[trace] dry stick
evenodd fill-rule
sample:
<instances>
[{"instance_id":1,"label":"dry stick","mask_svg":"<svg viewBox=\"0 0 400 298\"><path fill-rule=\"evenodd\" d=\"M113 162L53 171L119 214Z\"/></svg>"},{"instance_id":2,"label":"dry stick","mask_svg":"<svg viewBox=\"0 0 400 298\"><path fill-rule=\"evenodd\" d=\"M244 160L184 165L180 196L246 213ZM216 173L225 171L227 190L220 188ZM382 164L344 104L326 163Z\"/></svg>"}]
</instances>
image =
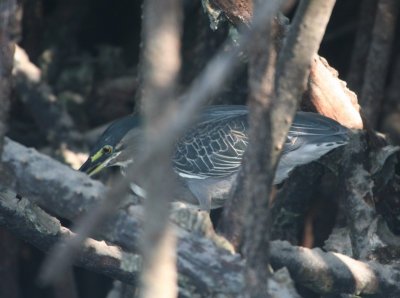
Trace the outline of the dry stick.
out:
<instances>
[{"instance_id":1,"label":"dry stick","mask_svg":"<svg viewBox=\"0 0 400 298\"><path fill-rule=\"evenodd\" d=\"M62 143L69 142L76 138L82 138L78 132L73 122L72 118L63 107L60 100L57 100L56 96L52 91L51 87L41 79L41 70L31 62L26 52L16 45L14 58L15 64L13 70L13 74L15 82L15 91L19 98L29 111L38 127L38 134L44 134L51 145L58 146Z\"/></svg>"},{"instance_id":2,"label":"dry stick","mask_svg":"<svg viewBox=\"0 0 400 298\"><path fill-rule=\"evenodd\" d=\"M182 98L186 100L181 103L179 113L175 113L180 117L169 117L164 124L160 132L160 138L148 145L149 150L142 155L140 160L127 171L127 179L129 180L139 174L144 172L143 167L152 157L164 151L164 146L181 135L193 121L200 106L204 104L210 97L218 92L227 80L234 72L235 67L240 63L236 58L238 53L257 40L254 40L254 33L266 22L272 17L279 7L278 1L267 1L260 10L260 18L254 20L252 30L242 37L240 43L242 46L237 47L233 52L226 53L222 50L211 60L202 73L194 82ZM103 222L114 213L123 197L128 183L125 179L122 179L115 183L113 188L105 194L105 199L86 216L76 223L76 236L69 239L66 242L56 246L49 255L43 267L40 278L43 282L48 283L57 279L71 262L85 239ZM53 264L57 264L56 268Z\"/></svg>"},{"instance_id":3,"label":"dry stick","mask_svg":"<svg viewBox=\"0 0 400 298\"><path fill-rule=\"evenodd\" d=\"M74 233L60 224L59 220L51 216L25 198L20 199L16 198L14 193L6 189L0 189L0 224L5 226L11 231L19 237L30 243L44 252L48 252L54 244L63 239L67 239L74 237ZM79 257L74 261L77 265L122 281L133 284L137 281L139 272L142 265L142 258L138 255L130 253L124 252L118 247L113 245L108 245L103 241L98 241L87 238L81 249Z\"/></svg>"},{"instance_id":4,"label":"dry stick","mask_svg":"<svg viewBox=\"0 0 400 298\"><path fill-rule=\"evenodd\" d=\"M269 100L266 107L270 108L263 123L270 126L265 128L268 132L266 137L271 138L263 144L266 156L262 161L267 163L264 174L269 185L264 194L256 193L254 197L250 196L251 200L247 206L244 218L251 219L246 221L245 253L247 258L246 277L247 282L252 281L252 287L247 289L251 296L262 294L265 285L257 276L264 276L268 262L256 262L268 248L269 235L267 218L269 217L268 213L269 197L273 177L285 139L298 105L299 99L306 88L306 84L313 56L317 52L334 5L335 1L326 1L322 3L316 0L305 0L301 1L288 34L286 42L282 49L276 66L274 91L275 101ZM248 190L257 188L254 180L249 180ZM258 142L262 143L262 139L259 135ZM268 261L265 256L261 261ZM242 198L246 203L248 199Z\"/></svg>"},{"instance_id":5,"label":"dry stick","mask_svg":"<svg viewBox=\"0 0 400 298\"><path fill-rule=\"evenodd\" d=\"M271 265L276 269L283 267L287 267L292 277L301 284L320 294L333 294L346 293L358 295L363 294L373 294L384 295L388 297L398 297L400 293L398 284L399 268L395 265L387 265L385 266L373 261L369 262L361 262L339 253L325 253L320 248L310 249L301 247L291 246L288 242L278 241L271 242Z\"/></svg>"},{"instance_id":6,"label":"dry stick","mask_svg":"<svg viewBox=\"0 0 400 298\"><path fill-rule=\"evenodd\" d=\"M173 99L177 75L180 69L181 2L177 0L166 0L161 2L156 0L147 0L144 4L143 27L144 44L143 55L144 59L142 68L144 97L142 100L146 122L145 131L145 137L148 144L160 138L161 128L166 118L173 116L169 111L173 106ZM178 296L176 261L176 239L169 221L169 204L172 200L173 182L170 178L172 174L170 159L174 143L173 139L166 141L163 151L156 153L146 167L147 177L144 186L147 191L145 203L144 230L142 250L144 262L140 295L147 298L168 297L174 297Z\"/></svg>"},{"instance_id":7,"label":"dry stick","mask_svg":"<svg viewBox=\"0 0 400 298\"><path fill-rule=\"evenodd\" d=\"M379 0L377 8L377 12L372 33L372 39L366 63L364 78L360 101L365 113L366 117L370 122L372 127L376 128L381 110L387 74L388 65L390 58L391 49L392 45L400 2L397 0Z\"/></svg>"},{"instance_id":8,"label":"dry stick","mask_svg":"<svg viewBox=\"0 0 400 298\"><path fill-rule=\"evenodd\" d=\"M269 224L268 205L269 195L271 188L277 160L271 159L272 146L271 137L273 127L269 113L275 96L274 91L274 79L277 54L274 39L277 34L278 26L274 20L259 31L256 37L258 41L249 51L250 58L249 65L249 83L251 91L249 98L249 146L245 154L243 165L243 180L238 182L244 191L239 198L245 202L245 214L249 215L244 223L246 238L244 253L247 261L245 274L246 282L246 294L250 297L266 297L269 272L268 268L269 258L269 235L268 228ZM254 2L255 9L259 7L259 2Z\"/></svg>"},{"instance_id":9,"label":"dry stick","mask_svg":"<svg viewBox=\"0 0 400 298\"><path fill-rule=\"evenodd\" d=\"M271 97L271 90L268 90L268 82L272 87L273 81L270 68L275 64L276 57L271 53L272 58L268 56L268 40L272 40L277 36L269 36L270 32L266 30L272 26L267 22L262 31L265 36L259 34L254 38L260 41L250 49L253 64L252 73L249 79L249 84L252 89L252 94L250 104L250 110L251 116L249 116L250 121L254 121L250 124L253 141L263 137L261 134L266 133L266 129L258 129L252 126L262 126L266 122L261 122L268 104L264 101ZM253 169L249 169L247 162L243 162L243 169L238 173L237 185L233 191L233 198L225 204L223 214L218 227L219 231L237 248L241 242L242 230L244 226L244 220L243 216L246 202L243 198L247 196L251 197L252 191L247 189L244 176L250 174ZM233 9L229 10L238 17L243 14L247 16L248 12L247 9L253 5L251 1L246 5L240 6L241 10ZM263 154L264 148L263 151L250 153L247 152L244 159L249 159L247 158L254 155L253 164L254 168L258 162L256 159ZM223 1L218 1L218 5L227 9L235 4ZM254 178L259 177L262 179L267 178L260 173L264 171L260 168L258 173L250 176ZM264 182L257 183L258 186L262 185L267 186L270 184ZM247 25L251 21L245 19L243 24ZM261 144L255 148L257 149L266 145ZM255 15L255 19L259 18L259 15ZM257 59L263 61L258 64ZM252 150L250 145L247 151ZM256 106L261 104L261 108ZM265 38L265 42L261 43ZM263 192L263 190L258 191Z\"/></svg>"}]
</instances>

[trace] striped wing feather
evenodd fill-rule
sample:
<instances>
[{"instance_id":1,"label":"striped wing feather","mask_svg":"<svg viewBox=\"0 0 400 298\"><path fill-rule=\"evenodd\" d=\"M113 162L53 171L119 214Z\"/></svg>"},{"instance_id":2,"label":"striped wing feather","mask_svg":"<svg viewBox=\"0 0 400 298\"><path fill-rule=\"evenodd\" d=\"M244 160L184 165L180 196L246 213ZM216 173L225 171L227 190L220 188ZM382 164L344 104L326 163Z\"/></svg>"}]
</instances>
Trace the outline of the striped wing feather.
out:
<instances>
[{"instance_id":1,"label":"striped wing feather","mask_svg":"<svg viewBox=\"0 0 400 298\"><path fill-rule=\"evenodd\" d=\"M212 106L204 111L199 122L185 134L185 136L177 142L175 153L173 159L173 165L176 171L182 176L190 178L203 179L211 177L225 177L238 171L241 165L242 158L248 143L248 126L247 117L248 111L245 106ZM298 112L290 129L283 150L283 155L287 154L297 149L306 143L318 142L322 140L329 141L329 136L345 135L346 129L333 120L314 113Z\"/></svg>"},{"instance_id":2,"label":"striped wing feather","mask_svg":"<svg viewBox=\"0 0 400 298\"><path fill-rule=\"evenodd\" d=\"M247 145L247 111L246 107L240 106L233 108L230 106L217 106L206 109L203 113L199 122L191 129L184 136L177 144L173 160L173 165L176 171L182 176L193 178L202 179L210 177L224 177L233 173L237 172L240 167L242 158Z\"/></svg>"}]
</instances>

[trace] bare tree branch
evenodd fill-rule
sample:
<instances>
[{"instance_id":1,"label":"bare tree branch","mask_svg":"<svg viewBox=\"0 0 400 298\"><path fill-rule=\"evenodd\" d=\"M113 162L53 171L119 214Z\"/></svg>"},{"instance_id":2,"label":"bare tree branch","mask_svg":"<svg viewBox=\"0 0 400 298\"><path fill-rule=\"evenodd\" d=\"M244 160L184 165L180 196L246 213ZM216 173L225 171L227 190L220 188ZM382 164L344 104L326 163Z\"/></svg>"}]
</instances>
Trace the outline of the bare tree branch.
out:
<instances>
[{"instance_id":1,"label":"bare tree branch","mask_svg":"<svg viewBox=\"0 0 400 298\"><path fill-rule=\"evenodd\" d=\"M271 145L263 148L270 148L270 152L264 151L270 157L267 159L271 164L270 168L275 169L277 160L279 156L281 148L292 120L300 98L305 88L306 81L313 57L317 51L335 1L324 2L324 4L304 1L298 12L289 32L286 42L279 57L279 61L275 75L275 94L276 98L271 107L271 114L264 123L264 127L269 121L272 128L271 133ZM244 222L244 218L249 218L243 212L246 199L243 199L242 194L238 194L234 193L232 200L229 204L223 217L222 222L229 223L233 218L238 222L228 233L225 228L224 233L236 245L241 242L242 229ZM241 190L241 179L246 179L239 175L237 189ZM246 168L246 159L243 167ZM301 22L304 22L304 28Z\"/></svg>"},{"instance_id":2,"label":"bare tree branch","mask_svg":"<svg viewBox=\"0 0 400 298\"><path fill-rule=\"evenodd\" d=\"M3 188L0 193L0 224L6 227L24 239L45 252L48 252L52 246L62 239L67 239L73 237L74 233L62 226L58 220L48 214L25 198L16 198L14 193ZM134 283L137 279L137 274L141 266L142 261L140 256L130 253L123 252L118 246L107 245L104 241L98 241L91 239L87 239L82 248L76 261L77 265L118 279L130 283Z\"/></svg>"},{"instance_id":3,"label":"bare tree branch","mask_svg":"<svg viewBox=\"0 0 400 298\"><path fill-rule=\"evenodd\" d=\"M53 213L71 220L75 220L87 213L91 213L95 205L100 202L101 194L107 191L104 185L91 179L87 176L33 150L6 139L5 153L3 157L3 161L19 183L17 187L19 193L26 194L30 192L35 196L34 201ZM199 237L198 233L192 234L179 229L178 260L178 267L183 279L198 291L204 291L205 296L211 289L226 288L236 292L240 292L240 283L241 278L238 274L236 268L240 262L239 256L227 251L223 244L218 244L213 240ZM106 240L119 244L129 251L139 252L140 241L142 234L142 225L140 220L143 216L141 207L132 207L127 211L121 210L108 221L103 223L104 229L103 234ZM181 213L179 221L186 221L195 222L195 220L189 220L187 215ZM232 275L224 276L231 270L236 273ZM207 234L213 228L208 225ZM201 255L201 261L197 258ZM188 237L189 241L183 240ZM199 222L197 226L202 226Z\"/></svg>"},{"instance_id":4,"label":"bare tree branch","mask_svg":"<svg viewBox=\"0 0 400 298\"><path fill-rule=\"evenodd\" d=\"M94 206L101 201L101 197L108 189L98 181L93 180L83 173L75 171L70 168L47 156L39 153L33 149L29 149L21 145L6 138L5 149L2 159L6 166L14 177L19 177L15 179L17 191L23 196L28 196L33 201L51 211L55 214L61 217L75 220L86 213L90 213Z\"/></svg>"},{"instance_id":5,"label":"bare tree branch","mask_svg":"<svg viewBox=\"0 0 400 298\"><path fill-rule=\"evenodd\" d=\"M180 67L181 3L177 0L168 0L160 2L155 0L148 0L144 3L143 26L143 36L144 42L143 55L144 59L142 70L144 80L143 92L144 96L142 101L146 118L145 135L147 143L144 148L160 138L161 128L165 122L165 118L174 117L169 112L173 106L173 98L175 94L175 84ZM176 260L175 251L176 242L174 233L168 221L169 209L169 204L173 199L174 182L170 177L174 175L170 163L174 142L173 138L164 144L164 150L155 152L145 167L148 173L144 186L147 192L145 203L144 229L142 253L144 260L144 266L142 274L142 281L141 296L150 298L165 297L177 297L178 293L177 286Z\"/></svg>"},{"instance_id":6,"label":"bare tree branch","mask_svg":"<svg viewBox=\"0 0 400 298\"><path fill-rule=\"evenodd\" d=\"M15 42L18 37L19 29L19 23L17 19L17 5L15 0L0 1L0 158L3 154L4 144L4 137L8 129L9 110L11 101L12 88L13 84L12 79L12 73L13 59L15 48ZM20 295L18 273L18 241L7 231L0 228L0 248L1 252L0 259L0 266L2 269L0 272L0 280L2 280L0 287L0 296L16 298ZM3 185L9 182L9 178L2 162L0 160L0 184Z\"/></svg>"},{"instance_id":7,"label":"bare tree branch","mask_svg":"<svg viewBox=\"0 0 400 298\"><path fill-rule=\"evenodd\" d=\"M258 31L256 37L259 41L249 51L250 58L249 69L249 83L251 91L249 98L249 147L246 151L243 166L243 182L239 181L238 184L242 183L243 191L240 198L236 197L236 201L243 200L246 221L244 221L245 237L244 253L246 257L246 290L245 295L252 297L267 297L267 281L270 274L268 266L269 260L268 248L269 244L269 228L268 201L276 165L270 155L273 144L270 139L273 127L270 117L270 110L275 98L274 82L275 66L277 58L277 50L275 46L275 39L277 35L278 27L275 21L271 21ZM262 2L255 1L254 6L256 12ZM238 207L233 205L232 209L237 212Z\"/></svg>"},{"instance_id":8,"label":"bare tree branch","mask_svg":"<svg viewBox=\"0 0 400 298\"><path fill-rule=\"evenodd\" d=\"M297 282L312 289L318 293L325 294L331 293L376 294L384 293L389 296L395 297L399 295L399 290L396 285L399 272L398 266L392 265L381 265L373 261L365 262L360 262L338 253L325 253L318 249L309 249L292 246L288 242L274 241L271 244L271 262L274 268L287 267ZM192 232L188 232L179 228L178 264L181 277L179 282L186 290L195 287L195 292L191 292L187 297L196 293L205 296L210 296L217 293L236 296L241 292L244 286L244 262L236 255L232 255L211 243L203 234L198 232L199 222L193 221ZM68 238L73 236L72 232L61 226L58 220L50 216L25 198L16 198L14 193L3 189L0 194L0 225L5 226L16 235L29 242L46 252L61 238ZM136 284L139 270L141 266L141 256L126 252L115 246L106 244L102 241L87 239L75 263L79 266L98 272L130 284ZM130 221L126 220L118 226L112 225L116 229L121 229L121 225L125 225L125 230L129 231L134 234L141 233L137 228L132 228ZM274 280L270 286L284 290L281 283L278 287ZM195 211L191 215L198 218L199 213ZM128 242L130 237L129 232L125 236ZM131 216L130 220L139 221ZM127 242L128 246L133 246Z\"/></svg>"},{"instance_id":9,"label":"bare tree branch","mask_svg":"<svg viewBox=\"0 0 400 298\"><path fill-rule=\"evenodd\" d=\"M254 197L250 195L249 205L247 205L245 218L253 220L246 224L246 240L245 253L249 263L246 275L248 284L252 279L250 291L251 295L262 293L262 280L257 280L262 270L260 266L267 266L267 264L256 260L260 258L260 253L267 254L266 250L268 246L269 234L266 230L268 226L268 209L271 186L275 171L284 142L298 105L301 96L305 89L313 56L317 52L334 5L336 1L325 1L322 5L321 1L305 0L300 2L286 40L278 59L275 72L275 81L268 80L262 83L274 84L275 89L271 95L276 96L276 100L269 99L263 107L265 112L262 130L267 132L267 136L258 137L259 146L263 147L259 154L254 154L257 158L250 166L249 174L253 172L260 160L267 164L263 174L268 178L261 181L255 180L253 176L248 182L248 190L257 189L259 181L269 186L263 190L265 194L257 193ZM263 160L261 154L265 154ZM255 262L252 267L251 261ZM259 175L259 171L254 171ZM245 159L244 163L249 162ZM263 142L260 140L268 140Z\"/></svg>"},{"instance_id":10,"label":"bare tree branch","mask_svg":"<svg viewBox=\"0 0 400 298\"><path fill-rule=\"evenodd\" d=\"M365 294L373 294L384 295L390 297L395 297L400 294L399 290L395 283L396 278L391 279L400 273L398 265L390 265L384 266L378 263L372 261L368 262L363 262L355 260L347 256L337 253L326 253L319 249L310 249L292 246L287 242L277 241L273 241L271 245L271 263L274 268L280 268L284 266L287 268L295 280L318 293L323 294L332 293L351 293L356 295Z\"/></svg>"},{"instance_id":11,"label":"bare tree branch","mask_svg":"<svg viewBox=\"0 0 400 298\"><path fill-rule=\"evenodd\" d=\"M17 46L14 57L15 65L14 63L13 74L16 84L16 92L20 99L30 112L40 131L53 146L58 146L63 142L67 142L81 137L75 127L71 117L62 106L60 102L52 91L49 85L42 81L40 69L33 64L24 50Z\"/></svg>"}]
</instances>

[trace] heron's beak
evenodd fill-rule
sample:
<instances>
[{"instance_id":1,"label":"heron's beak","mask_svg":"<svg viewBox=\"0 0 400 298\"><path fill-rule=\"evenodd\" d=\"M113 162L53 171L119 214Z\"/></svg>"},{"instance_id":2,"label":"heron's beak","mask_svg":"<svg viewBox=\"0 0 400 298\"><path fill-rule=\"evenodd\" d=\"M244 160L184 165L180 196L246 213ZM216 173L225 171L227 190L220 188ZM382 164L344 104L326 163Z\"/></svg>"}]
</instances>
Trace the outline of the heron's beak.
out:
<instances>
[{"instance_id":1,"label":"heron's beak","mask_svg":"<svg viewBox=\"0 0 400 298\"><path fill-rule=\"evenodd\" d=\"M99 151L89 157L85 163L80 167L79 171L80 171L84 172L90 176L91 176L99 172L108 165L109 158L105 155L101 149Z\"/></svg>"},{"instance_id":2,"label":"heron's beak","mask_svg":"<svg viewBox=\"0 0 400 298\"><path fill-rule=\"evenodd\" d=\"M107 167L110 167L118 165L117 160L117 158L121 152L114 152L111 156L102 153L102 150L99 150L97 153L89 157L84 164L80 167L79 171L80 171L84 172L90 176L92 176L96 174L102 170Z\"/></svg>"},{"instance_id":3,"label":"heron's beak","mask_svg":"<svg viewBox=\"0 0 400 298\"><path fill-rule=\"evenodd\" d=\"M104 168L105 168L105 162L103 161L97 160L93 161L91 156L86 161L78 170L84 172L90 176L91 176L99 172Z\"/></svg>"}]
</instances>

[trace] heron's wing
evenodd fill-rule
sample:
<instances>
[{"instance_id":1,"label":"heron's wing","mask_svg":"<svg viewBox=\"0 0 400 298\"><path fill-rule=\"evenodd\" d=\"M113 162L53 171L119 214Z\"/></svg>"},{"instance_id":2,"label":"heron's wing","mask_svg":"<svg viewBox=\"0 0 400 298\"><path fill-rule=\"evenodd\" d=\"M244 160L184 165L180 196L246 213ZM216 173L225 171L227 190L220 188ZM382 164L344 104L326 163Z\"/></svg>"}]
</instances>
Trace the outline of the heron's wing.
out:
<instances>
[{"instance_id":1,"label":"heron's wing","mask_svg":"<svg viewBox=\"0 0 400 298\"><path fill-rule=\"evenodd\" d=\"M303 112L297 112L288 133L282 153L283 155L293 151L304 145L317 143L321 145L324 143L328 143L347 142L348 138L348 129L342 126L334 120L315 113Z\"/></svg>"},{"instance_id":2,"label":"heron's wing","mask_svg":"<svg viewBox=\"0 0 400 298\"><path fill-rule=\"evenodd\" d=\"M190 178L204 179L210 177L225 177L238 171L241 165L242 158L248 143L248 137L247 133L248 127L247 117L248 111L245 106L215 106L206 109L202 115L200 121L177 143L173 161L173 166L179 175ZM319 158L313 150L317 147L323 146L335 148L339 144L345 144L348 139L348 130L333 120L314 113L297 112L285 142L282 154L282 160L288 154L299 149L302 153L311 155L315 159ZM326 148L317 152L327 152ZM308 148L312 148L311 152L307 152Z\"/></svg>"},{"instance_id":3,"label":"heron's wing","mask_svg":"<svg viewBox=\"0 0 400 298\"><path fill-rule=\"evenodd\" d=\"M248 142L247 133L247 108L243 106L215 106L205 109L200 118L200 121L181 138L177 144L173 159L173 166L179 175L189 178L202 179L210 177L225 177L238 171L241 164L242 158Z\"/></svg>"}]
</instances>

